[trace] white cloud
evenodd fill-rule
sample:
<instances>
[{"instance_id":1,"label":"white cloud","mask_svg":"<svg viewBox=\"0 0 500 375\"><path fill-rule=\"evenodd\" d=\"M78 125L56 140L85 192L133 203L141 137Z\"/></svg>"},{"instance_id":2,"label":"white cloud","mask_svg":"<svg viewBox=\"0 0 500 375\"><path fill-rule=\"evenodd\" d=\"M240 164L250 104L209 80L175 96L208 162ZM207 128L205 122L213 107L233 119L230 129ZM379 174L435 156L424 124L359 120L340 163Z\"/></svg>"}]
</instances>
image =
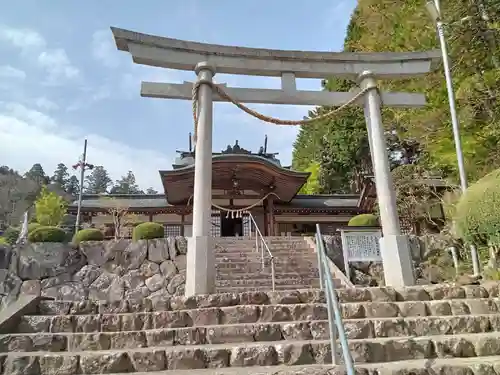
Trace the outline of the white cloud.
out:
<instances>
[{"instance_id":1,"label":"white cloud","mask_svg":"<svg viewBox=\"0 0 500 375\"><path fill-rule=\"evenodd\" d=\"M11 28L4 25L0 25L0 39L10 42L14 46L24 50L27 50L35 48L40 49L44 48L46 46L46 42L44 38L37 32L33 30L29 29L21 29Z\"/></svg>"},{"instance_id":2,"label":"white cloud","mask_svg":"<svg viewBox=\"0 0 500 375\"><path fill-rule=\"evenodd\" d=\"M115 68L119 66L120 62L120 55L114 43L111 31L109 30L100 30L93 33L91 46L93 57L107 67L111 68Z\"/></svg>"},{"instance_id":3,"label":"white cloud","mask_svg":"<svg viewBox=\"0 0 500 375\"><path fill-rule=\"evenodd\" d=\"M35 104L39 109L49 111L55 110L59 109L59 106L55 103L48 99L44 97L40 97L35 100Z\"/></svg>"},{"instance_id":4,"label":"white cloud","mask_svg":"<svg viewBox=\"0 0 500 375\"><path fill-rule=\"evenodd\" d=\"M4 104L0 110L0 136L2 143L0 150L0 159L2 163L20 171L26 171L35 163L41 163L47 173L52 173L58 163L62 162L69 166L77 161L82 151L84 134L81 129L76 129L59 123L54 119L40 112L15 103ZM86 134L89 143L88 150L88 162L98 165L103 165L109 172L113 180L118 179L129 170L133 170L141 187L145 188L152 186L161 191L161 182L157 170L167 168L172 164L173 158L149 149L137 149L123 143L117 142L95 134Z\"/></svg>"},{"instance_id":5,"label":"white cloud","mask_svg":"<svg viewBox=\"0 0 500 375\"><path fill-rule=\"evenodd\" d=\"M57 124L55 120L41 112L33 109L30 109L23 105L19 103L5 103L3 107L3 114L16 119L26 122L39 129L48 131L53 130L57 128Z\"/></svg>"},{"instance_id":6,"label":"white cloud","mask_svg":"<svg viewBox=\"0 0 500 375\"><path fill-rule=\"evenodd\" d=\"M72 79L78 77L80 73L78 69L72 65L64 49L55 49L41 52L38 57L38 63L48 71L49 77L49 81L54 83L61 79Z\"/></svg>"},{"instance_id":7,"label":"white cloud","mask_svg":"<svg viewBox=\"0 0 500 375\"><path fill-rule=\"evenodd\" d=\"M30 60L36 56L34 60L41 67L47 71L48 75L46 83L53 84L57 84L62 80L77 78L80 74L79 69L72 64L65 50L60 48L54 49L47 48L47 42L38 32L30 29L18 29L0 25L0 39L8 42L12 45L22 50L25 55L29 56Z\"/></svg>"},{"instance_id":8,"label":"white cloud","mask_svg":"<svg viewBox=\"0 0 500 375\"><path fill-rule=\"evenodd\" d=\"M3 78L10 78L24 80L26 77L26 73L22 70L13 67L9 65L4 65L6 66L0 66L0 77Z\"/></svg>"}]
</instances>

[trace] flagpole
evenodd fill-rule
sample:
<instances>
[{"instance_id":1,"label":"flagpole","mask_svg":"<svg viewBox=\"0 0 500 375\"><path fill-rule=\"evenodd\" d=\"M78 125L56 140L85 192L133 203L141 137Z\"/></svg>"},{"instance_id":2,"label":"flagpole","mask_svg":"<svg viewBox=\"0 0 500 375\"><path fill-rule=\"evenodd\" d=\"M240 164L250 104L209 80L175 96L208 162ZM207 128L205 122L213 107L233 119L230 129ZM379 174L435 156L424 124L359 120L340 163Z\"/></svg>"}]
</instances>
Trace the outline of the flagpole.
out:
<instances>
[{"instance_id":1,"label":"flagpole","mask_svg":"<svg viewBox=\"0 0 500 375\"><path fill-rule=\"evenodd\" d=\"M79 231L80 225L81 209L83 193L83 187L85 171L87 164L86 165L87 143L87 139L85 139L84 142L84 148L82 160L80 160L77 166L78 167L80 168L80 176L79 193L77 209L77 213L75 225L75 233Z\"/></svg>"}]
</instances>

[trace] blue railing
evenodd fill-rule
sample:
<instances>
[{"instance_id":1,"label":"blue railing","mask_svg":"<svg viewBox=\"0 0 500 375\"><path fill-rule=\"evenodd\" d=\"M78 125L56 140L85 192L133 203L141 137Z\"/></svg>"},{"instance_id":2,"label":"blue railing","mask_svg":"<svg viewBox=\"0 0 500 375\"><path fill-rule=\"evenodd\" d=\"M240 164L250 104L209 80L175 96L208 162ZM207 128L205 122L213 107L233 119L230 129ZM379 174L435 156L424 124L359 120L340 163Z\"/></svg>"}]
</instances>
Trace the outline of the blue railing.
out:
<instances>
[{"instance_id":1,"label":"blue railing","mask_svg":"<svg viewBox=\"0 0 500 375\"><path fill-rule=\"evenodd\" d=\"M321 289L324 291L327 303L330 334L330 339L332 359L332 364L338 365L337 335L338 336L341 348L347 375L355 375L355 371L352 358L350 352L343 322L341 310L332 275L330 270L322 236L319 224L316 224L316 250L318 257L318 263Z\"/></svg>"}]
</instances>

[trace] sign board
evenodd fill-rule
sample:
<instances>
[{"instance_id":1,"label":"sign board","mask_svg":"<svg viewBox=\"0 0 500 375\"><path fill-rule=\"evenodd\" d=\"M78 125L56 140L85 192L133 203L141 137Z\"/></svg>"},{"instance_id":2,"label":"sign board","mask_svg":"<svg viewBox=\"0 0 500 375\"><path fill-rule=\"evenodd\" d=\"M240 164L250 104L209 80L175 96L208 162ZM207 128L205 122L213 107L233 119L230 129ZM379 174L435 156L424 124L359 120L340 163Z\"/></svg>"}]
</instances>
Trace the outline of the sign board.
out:
<instances>
[{"instance_id":1,"label":"sign board","mask_svg":"<svg viewBox=\"0 0 500 375\"><path fill-rule=\"evenodd\" d=\"M344 259L344 263L347 277L350 278L350 272L349 263L356 262L382 262L379 239L383 236L382 235L380 230L367 229L363 230L351 230L340 229L341 234L342 248Z\"/></svg>"}]
</instances>

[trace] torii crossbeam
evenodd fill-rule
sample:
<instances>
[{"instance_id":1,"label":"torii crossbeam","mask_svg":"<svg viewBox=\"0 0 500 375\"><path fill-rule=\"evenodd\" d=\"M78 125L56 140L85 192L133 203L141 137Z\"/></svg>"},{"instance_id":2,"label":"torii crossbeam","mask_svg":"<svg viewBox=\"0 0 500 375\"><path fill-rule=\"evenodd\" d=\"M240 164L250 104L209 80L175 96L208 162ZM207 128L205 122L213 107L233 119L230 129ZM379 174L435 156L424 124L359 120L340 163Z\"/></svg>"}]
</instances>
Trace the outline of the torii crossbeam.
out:
<instances>
[{"instance_id":1,"label":"torii crossbeam","mask_svg":"<svg viewBox=\"0 0 500 375\"><path fill-rule=\"evenodd\" d=\"M296 78L322 79L334 76L358 81L364 96L353 104L364 106L368 130L383 232L381 247L386 285L397 286L410 285L414 283L413 271L407 236L401 234L381 115L381 105L396 107L423 107L426 102L423 94L413 93L379 93L376 79L403 79L425 75L431 71L440 57L439 51L401 53L361 53L293 51L248 48L199 43L143 34L111 27L118 49L130 53L134 62L138 64L197 72L199 87L199 115L197 151L195 157L195 179L193 209L193 236L188 241L186 295L213 293L215 286L215 266L213 249L209 242L212 186L212 124L213 102L225 100L215 93L212 88L214 73L281 77L282 86L279 90L220 87L232 98L241 103L260 103L271 104L340 106L356 96L360 91L347 92L305 91L296 89ZM142 82L141 95L146 97L191 100L193 83L187 82L180 84Z\"/></svg>"}]
</instances>

